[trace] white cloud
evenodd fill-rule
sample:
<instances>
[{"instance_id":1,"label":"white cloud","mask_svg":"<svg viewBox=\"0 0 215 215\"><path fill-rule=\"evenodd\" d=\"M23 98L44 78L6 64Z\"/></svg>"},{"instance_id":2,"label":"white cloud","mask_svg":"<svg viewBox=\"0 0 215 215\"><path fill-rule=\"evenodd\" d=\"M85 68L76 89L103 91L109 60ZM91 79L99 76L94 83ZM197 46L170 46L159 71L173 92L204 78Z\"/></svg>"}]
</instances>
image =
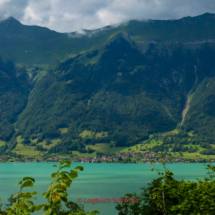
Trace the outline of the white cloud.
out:
<instances>
[{"instance_id":1,"label":"white cloud","mask_svg":"<svg viewBox=\"0 0 215 215\"><path fill-rule=\"evenodd\" d=\"M133 19L141 20L144 19L177 19L186 16L194 16L208 12L215 13L215 0L103 0L35 0L0 0L0 13L4 17L9 15L20 20L23 24L32 25L38 25L45 26L51 29L62 32L68 32L77 31L83 29L93 29L100 28L107 25L116 24Z\"/></svg>"},{"instance_id":2,"label":"white cloud","mask_svg":"<svg viewBox=\"0 0 215 215\"><path fill-rule=\"evenodd\" d=\"M80 14L74 14L66 13L63 15L63 19L66 20L71 20L69 21L73 20L77 20L82 17L81 16Z\"/></svg>"},{"instance_id":3,"label":"white cloud","mask_svg":"<svg viewBox=\"0 0 215 215\"><path fill-rule=\"evenodd\" d=\"M45 0L36 0L38 1L33 0L29 0L28 3L28 4L24 10L24 14L23 15L22 20L24 23L31 24L44 25L44 21L50 16L51 8L51 4L50 6L51 1L49 0L43 1Z\"/></svg>"},{"instance_id":4,"label":"white cloud","mask_svg":"<svg viewBox=\"0 0 215 215\"><path fill-rule=\"evenodd\" d=\"M2 5L2 4L10 2L12 0L0 0L0 5Z\"/></svg>"},{"instance_id":5,"label":"white cloud","mask_svg":"<svg viewBox=\"0 0 215 215\"><path fill-rule=\"evenodd\" d=\"M28 6L27 8L26 6L24 17L23 15L23 20L26 21L31 22L33 20L34 23L36 20L37 24L39 20L40 23L42 20L42 18L36 13L35 12L32 7Z\"/></svg>"}]
</instances>

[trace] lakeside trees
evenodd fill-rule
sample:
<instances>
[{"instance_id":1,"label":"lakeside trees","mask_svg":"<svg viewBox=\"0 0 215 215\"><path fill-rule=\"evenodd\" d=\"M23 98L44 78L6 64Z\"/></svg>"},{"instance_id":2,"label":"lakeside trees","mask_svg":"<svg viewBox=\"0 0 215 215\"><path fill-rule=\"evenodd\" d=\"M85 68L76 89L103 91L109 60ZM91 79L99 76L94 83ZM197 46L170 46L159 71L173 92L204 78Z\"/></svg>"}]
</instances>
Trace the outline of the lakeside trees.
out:
<instances>
[{"instance_id":1,"label":"lakeside trees","mask_svg":"<svg viewBox=\"0 0 215 215\"><path fill-rule=\"evenodd\" d=\"M208 164L206 169L208 170L208 174L209 176L202 180L192 181L176 180L173 176L175 175L171 171L166 168L163 162L164 171L162 173L160 170L153 168L152 171L157 170L160 177L156 179L149 183L147 187L141 188L143 192L139 195L135 194L126 194L124 198L131 198L133 197L138 198L138 203L126 202L117 205L116 208L119 212L118 215L181 215L214 215L215 213L215 166Z\"/></svg>"}]
</instances>

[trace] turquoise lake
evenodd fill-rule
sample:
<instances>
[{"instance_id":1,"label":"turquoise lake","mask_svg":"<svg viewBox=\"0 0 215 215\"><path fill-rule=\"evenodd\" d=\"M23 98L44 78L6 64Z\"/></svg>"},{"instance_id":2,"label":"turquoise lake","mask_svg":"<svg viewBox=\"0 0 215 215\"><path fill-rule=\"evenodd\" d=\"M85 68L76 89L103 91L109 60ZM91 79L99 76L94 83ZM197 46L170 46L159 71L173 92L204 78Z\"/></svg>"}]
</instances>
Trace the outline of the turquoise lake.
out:
<instances>
[{"instance_id":1,"label":"turquoise lake","mask_svg":"<svg viewBox=\"0 0 215 215\"><path fill-rule=\"evenodd\" d=\"M152 167L149 167L149 164L102 164L80 163L72 163L72 169L79 165L84 166L84 171L79 172L79 177L73 181L72 185L68 191L69 195L68 199L77 202L77 198L87 199L90 198L101 198L103 199L109 197L112 201L111 203L95 203L93 206L92 203L83 203L85 207L86 211L99 210L101 215L118 215L117 210L115 210L116 203L113 203L113 196L117 198L124 196L127 193L131 193L135 192L139 194L141 192L140 188L146 185L153 179L158 177L157 173L151 171ZM0 203L7 203L7 198L12 194L18 191L19 187L13 184L20 181L23 177L27 176L34 177L36 181L35 183L35 187L30 189L26 189L26 191L38 190L36 205L45 201L41 194L46 191L51 180L50 175L57 169L52 167L55 163L0 163L0 197L3 201ZM205 164L167 164L167 169L173 170L176 179L194 180L197 178L201 179L207 176L206 173ZM162 169L162 164L156 164L156 168ZM42 214L42 210L41 212L37 214Z\"/></svg>"}]
</instances>

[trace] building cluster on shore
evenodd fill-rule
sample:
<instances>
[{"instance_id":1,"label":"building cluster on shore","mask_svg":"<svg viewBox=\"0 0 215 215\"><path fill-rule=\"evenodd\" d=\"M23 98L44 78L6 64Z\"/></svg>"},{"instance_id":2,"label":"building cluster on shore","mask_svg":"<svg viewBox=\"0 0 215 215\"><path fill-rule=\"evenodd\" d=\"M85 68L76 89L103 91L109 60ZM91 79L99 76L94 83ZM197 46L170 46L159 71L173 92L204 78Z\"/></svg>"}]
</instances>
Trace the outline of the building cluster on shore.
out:
<instances>
[{"instance_id":1,"label":"building cluster on shore","mask_svg":"<svg viewBox=\"0 0 215 215\"><path fill-rule=\"evenodd\" d=\"M105 153L100 156L94 157L85 157L77 158L73 159L74 162L91 163L140 163L148 163L152 162L154 163L158 163L162 160L166 163L181 163L190 162L194 163L209 162L215 162L215 160L204 160L200 158L192 159L178 158L174 157L174 155L176 154L172 153L172 157L169 156L164 158L162 153L157 153L153 151L149 152L145 151L140 151L142 152L121 152L105 154Z\"/></svg>"},{"instance_id":2,"label":"building cluster on shore","mask_svg":"<svg viewBox=\"0 0 215 215\"><path fill-rule=\"evenodd\" d=\"M92 163L152 163L160 163L162 159L164 163L170 163L205 163L210 162L214 163L215 161L215 160L207 159L200 159L198 155L196 159L191 159L180 157L176 158L174 153L170 154L173 156L168 156L164 157L162 153L157 153L154 151L149 152L147 151L141 151L139 152L131 151L128 152L106 153L100 153L95 157L79 157L77 158L65 157L62 159L71 160L73 161L71 162ZM0 162L57 162L63 158L56 156L51 157L47 159L37 159L29 157L28 158L24 158L17 160L14 158L8 160L6 156L0 156Z\"/></svg>"}]
</instances>

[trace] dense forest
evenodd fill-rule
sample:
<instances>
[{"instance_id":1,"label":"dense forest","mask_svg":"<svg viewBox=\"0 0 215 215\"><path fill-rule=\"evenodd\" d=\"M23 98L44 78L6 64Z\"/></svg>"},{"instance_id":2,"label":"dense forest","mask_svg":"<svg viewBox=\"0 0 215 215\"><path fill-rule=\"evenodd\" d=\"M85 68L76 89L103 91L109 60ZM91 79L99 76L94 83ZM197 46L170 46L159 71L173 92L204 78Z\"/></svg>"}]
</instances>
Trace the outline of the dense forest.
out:
<instances>
[{"instance_id":1,"label":"dense forest","mask_svg":"<svg viewBox=\"0 0 215 215\"><path fill-rule=\"evenodd\" d=\"M34 85L34 88L29 98L28 105L19 117L17 124L20 133L25 137L37 134L41 141L44 139L61 137L63 145L55 147L70 150L75 150L84 151L85 144L91 144L99 141L104 142L115 141L115 146L130 146L148 138L149 134L162 132L174 129L182 120L182 112L189 92L198 90L206 79L210 82L212 86L214 61L204 62L204 56L201 52L211 52L211 55L215 55L215 50L209 46L205 45L202 49L195 51L186 50L181 47L175 47L170 54L167 49L159 50L155 45L151 45L146 53L142 54L131 46L124 38L118 38L107 47L97 64L93 65L83 65L76 59L71 59L61 64L54 70L49 71L45 77ZM191 103L189 112L186 116L183 126L187 132L193 130L197 133L212 136L215 134L213 130L213 116L206 114L204 118L199 119L199 126L195 126L197 118L192 119L191 110L195 107L193 102L204 104L202 101L195 101L204 98L197 96L198 98ZM97 132L108 132L108 137L106 136L102 139L82 138L78 135L85 130ZM62 135L58 129L64 127L68 127L68 132ZM207 121L205 130L201 129L203 121ZM203 108L196 111L200 114L207 109ZM207 106L213 112L213 106ZM208 93L213 94L212 90L208 89ZM199 85L195 83L197 76ZM208 71L205 69L208 65ZM205 93L204 96L210 96Z\"/></svg>"},{"instance_id":2,"label":"dense forest","mask_svg":"<svg viewBox=\"0 0 215 215\"><path fill-rule=\"evenodd\" d=\"M0 139L3 140L9 141L13 135L15 131L13 123L15 123L19 115L24 109L27 103L28 95L30 91L31 85L29 78L29 76L26 71L25 68L17 69L11 61L3 62L0 58Z\"/></svg>"},{"instance_id":3,"label":"dense forest","mask_svg":"<svg viewBox=\"0 0 215 215\"><path fill-rule=\"evenodd\" d=\"M215 114L214 110L215 98L214 92L215 84L215 49L213 39L215 35L210 27L205 27L205 34L199 34L199 42L194 38L175 38L171 25L184 29L182 26L192 26L197 30L197 23L203 26L205 22L209 26L215 22L209 13L198 17L182 19L174 22L170 25L169 21L151 21L146 25L150 25L149 31L154 37L153 28L160 26L172 33L172 41L167 42L162 36L162 28L159 32L160 39L148 40L144 43L143 41L146 36L145 31L140 31L137 35L135 26L142 26L142 30L146 28L143 24L136 22L130 22L126 32L120 32L110 36L114 31L113 27L96 36L105 40L95 46L95 38L91 44L92 48L77 53L60 63L55 63L48 67L38 66L28 67L22 66L12 59L0 61L0 139L10 144L2 146L0 151L16 148L16 137L20 135L23 139L23 144L36 146L36 150L41 151L68 153L74 151L93 153L92 149L85 147L97 143L108 143L112 146L118 147L125 146L131 146L149 138L149 135L172 130L178 127L180 131L178 135L164 140L162 145L153 147L154 151L165 151L169 144L175 143L173 151L196 151L185 147L188 140L187 132L191 132L196 136L191 139L192 145L199 144L204 148L203 154L215 154L210 145L214 144L215 132ZM17 26L18 33L25 29L27 37L31 36L30 31L27 26L23 27L13 19L9 19L6 24L1 24L7 31L7 35L11 33L8 29L10 25ZM48 150L42 146L38 144L45 140L47 145L51 143L51 139L60 139L60 142ZM54 32L47 33L48 29L41 29L37 28L40 35L48 33L46 37L55 36ZM94 136L81 136L80 134L86 130L92 132ZM56 37L62 42L65 35L61 37L56 32ZM187 112L183 114L187 102L188 104ZM61 131L62 128L67 129L66 133ZM142 32L142 42L140 38L140 32ZM31 142L36 139L36 143ZM39 38L35 37L36 42Z\"/></svg>"}]
</instances>

